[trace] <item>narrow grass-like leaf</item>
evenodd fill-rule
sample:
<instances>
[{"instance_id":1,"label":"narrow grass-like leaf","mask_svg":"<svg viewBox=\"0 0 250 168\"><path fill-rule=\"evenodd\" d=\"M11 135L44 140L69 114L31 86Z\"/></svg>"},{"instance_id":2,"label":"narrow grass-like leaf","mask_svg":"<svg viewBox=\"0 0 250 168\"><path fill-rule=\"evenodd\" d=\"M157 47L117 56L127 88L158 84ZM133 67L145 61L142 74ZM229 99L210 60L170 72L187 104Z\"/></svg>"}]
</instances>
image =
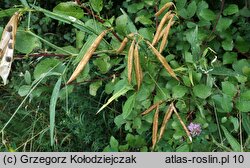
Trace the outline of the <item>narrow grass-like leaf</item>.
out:
<instances>
[{"instance_id":1,"label":"narrow grass-like leaf","mask_svg":"<svg viewBox=\"0 0 250 168\"><path fill-rule=\"evenodd\" d=\"M156 107L156 110L154 116L153 123L152 138L152 150L154 150L157 140L158 125L159 111L159 103Z\"/></svg>"},{"instance_id":2,"label":"narrow grass-like leaf","mask_svg":"<svg viewBox=\"0 0 250 168\"><path fill-rule=\"evenodd\" d=\"M167 71L172 77L179 81L179 80L176 75L172 69L169 65L165 58L158 52L152 44L149 43L151 42L146 41L146 42L149 46L153 52L157 57L158 59L162 64Z\"/></svg>"},{"instance_id":3,"label":"narrow grass-like leaf","mask_svg":"<svg viewBox=\"0 0 250 168\"><path fill-rule=\"evenodd\" d=\"M192 137L190 133L184 123L177 111L174 105L172 105L173 110L177 116L177 117L181 124L186 133L189 138L189 139L192 143Z\"/></svg>"},{"instance_id":4,"label":"narrow grass-like leaf","mask_svg":"<svg viewBox=\"0 0 250 168\"><path fill-rule=\"evenodd\" d=\"M98 110L96 114L97 114L106 107L113 101L126 93L130 90L132 90L132 88L128 86L124 86L123 88L116 92L113 96L108 99L107 103L106 103Z\"/></svg>"},{"instance_id":5,"label":"narrow grass-like leaf","mask_svg":"<svg viewBox=\"0 0 250 168\"><path fill-rule=\"evenodd\" d=\"M221 127L225 135L225 136L233 150L233 151L237 152L241 152L241 147L239 143L230 133L222 124Z\"/></svg>"},{"instance_id":6,"label":"narrow grass-like leaf","mask_svg":"<svg viewBox=\"0 0 250 168\"><path fill-rule=\"evenodd\" d=\"M156 17L160 15L168 8L169 8L174 5L173 2L168 2L156 13L155 14Z\"/></svg>"},{"instance_id":7,"label":"narrow grass-like leaf","mask_svg":"<svg viewBox=\"0 0 250 168\"><path fill-rule=\"evenodd\" d=\"M171 116L172 116L173 108L172 109L173 104L172 102L165 113L163 121L160 129L160 132L158 140L159 142L162 137L164 133L164 131Z\"/></svg>"},{"instance_id":8,"label":"narrow grass-like leaf","mask_svg":"<svg viewBox=\"0 0 250 168\"><path fill-rule=\"evenodd\" d=\"M56 83L54 87L50 101L50 109L49 107L50 111L50 134L51 146L55 145L54 144L54 137L55 121L55 113L56 105L59 94L60 89L62 80L62 77L60 77Z\"/></svg>"},{"instance_id":9,"label":"narrow grass-like leaf","mask_svg":"<svg viewBox=\"0 0 250 168\"><path fill-rule=\"evenodd\" d=\"M247 133L249 137L250 135L250 117L246 114L248 113L241 113L242 117L242 124L244 128L244 129Z\"/></svg>"}]
</instances>

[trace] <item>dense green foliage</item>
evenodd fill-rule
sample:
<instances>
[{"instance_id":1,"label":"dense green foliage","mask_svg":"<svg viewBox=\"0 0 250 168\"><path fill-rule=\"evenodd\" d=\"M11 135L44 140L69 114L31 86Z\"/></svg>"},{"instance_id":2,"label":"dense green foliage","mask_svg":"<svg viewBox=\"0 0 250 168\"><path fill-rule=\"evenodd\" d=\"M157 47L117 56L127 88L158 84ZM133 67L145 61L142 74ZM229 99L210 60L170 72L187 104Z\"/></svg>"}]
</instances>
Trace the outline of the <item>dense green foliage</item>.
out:
<instances>
[{"instance_id":1,"label":"dense green foliage","mask_svg":"<svg viewBox=\"0 0 250 168\"><path fill-rule=\"evenodd\" d=\"M162 53L177 76L179 81L172 77L161 64L145 42L152 41L157 27L163 15L155 17L155 11L171 0L140 0L134 1L130 0L118 1L107 0L71 1L56 0L50 1L37 1L29 0L11 1L5 0L0 2L0 33L9 19L17 10L23 14L19 24L15 49L15 56L8 85L0 85L0 126L2 140L0 144L0 151L152 151L250 151L250 38L250 14L249 5L243 2L226 1L221 3L213 1L195 0L191 1L183 0L174 1L175 7L170 8L177 14L174 18L175 22L170 30L167 44ZM173 114L166 127L162 138L152 150L152 127L155 110L146 115L140 114L157 102L162 102L159 108L159 128L161 125L165 114L172 101L186 126L193 122L201 126L201 134L192 137L194 141L190 141L177 116ZM128 68L127 62L129 47L132 41L131 37L125 50L119 54L115 51L120 45L122 39L131 33L135 33L134 39L139 45L139 54L143 75L141 87L137 90L135 70L132 74L132 81L129 85L127 74ZM65 85L70 76L87 50L99 34L107 28L112 28L112 32L108 33L84 69L74 82L69 85ZM96 113L103 105L104 109L97 114ZM160 42L154 46L159 50ZM107 104L112 98L116 99Z\"/></svg>"}]
</instances>

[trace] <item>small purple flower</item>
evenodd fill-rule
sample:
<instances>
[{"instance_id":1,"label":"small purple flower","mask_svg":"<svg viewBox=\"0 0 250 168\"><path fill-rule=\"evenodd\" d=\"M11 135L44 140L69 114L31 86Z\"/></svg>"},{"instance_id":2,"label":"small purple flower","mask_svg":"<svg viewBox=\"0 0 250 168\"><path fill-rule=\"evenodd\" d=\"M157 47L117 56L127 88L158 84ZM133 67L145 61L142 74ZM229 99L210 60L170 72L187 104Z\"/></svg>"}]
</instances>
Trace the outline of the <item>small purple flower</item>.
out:
<instances>
[{"instance_id":1,"label":"small purple flower","mask_svg":"<svg viewBox=\"0 0 250 168\"><path fill-rule=\"evenodd\" d=\"M189 130L192 136L192 137L200 135L201 131L202 131L201 128L200 124L195 124L191 122L188 127Z\"/></svg>"}]
</instances>

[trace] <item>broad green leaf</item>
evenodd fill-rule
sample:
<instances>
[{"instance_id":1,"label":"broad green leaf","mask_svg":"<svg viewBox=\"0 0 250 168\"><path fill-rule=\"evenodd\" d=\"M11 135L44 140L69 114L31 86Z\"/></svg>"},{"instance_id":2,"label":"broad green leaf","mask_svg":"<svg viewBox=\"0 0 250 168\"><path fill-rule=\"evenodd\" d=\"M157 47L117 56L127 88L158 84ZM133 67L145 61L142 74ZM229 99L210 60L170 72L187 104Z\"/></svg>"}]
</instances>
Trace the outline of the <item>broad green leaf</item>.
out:
<instances>
[{"instance_id":1,"label":"broad green leaf","mask_svg":"<svg viewBox=\"0 0 250 168\"><path fill-rule=\"evenodd\" d=\"M237 132L239 128L239 120L235 117L230 116L230 118L229 119L234 126L234 131Z\"/></svg>"},{"instance_id":2,"label":"broad green leaf","mask_svg":"<svg viewBox=\"0 0 250 168\"><path fill-rule=\"evenodd\" d=\"M41 44L39 40L35 37L28 33L24 31L20 31L18 32L17 33L16 38L16 42L15 49L20 52L26 54L27 54L31 53L34 49L42 47L41 46Z\"/></svg>"},{"instance_id":3,"label":"broad green leaf","mask_svg":"<svg viewBox=\"0 0 250 168\"><path fill-rule=\"evenodd\" d=\"M188 18L190 18L194 16L196 12L197 6L195 1L191 1L191 2L188 6L187 8Z\"/></svg>"},{"instance_id":4,"label":"broad green leaf","mask_svg":"<svg viewBox=\"0 0 250 168\"><path fill-rule=\"evenodd\" d=\"M89 94L93 96L96 96L98 90L102 85L102 81L97 81L92 83L91 83L89 87Z\"/></svg>"},{"instance_id":5,"label":"broad green leaf","mask_svg":"<svg viewBox=\"0 0 250 168\"><path fill-rule=\"evenodd\" d=\"M133 3L127 7L128 9L128 13L136 13L140 10L143 9L144 5L144 3L142 2L136 2L138 3Z\"/></svg>"},{"instance_id":6,"label":"broad green leaf","mask_svg":"<svg viewBox=\"0 0 250 168\"><path fill-rule=\"evenodd\" d=\"M154 29L152 28L141 28L140 30L139 28L139 32L138 30L139 34L140 34L146 39L150 41L154 40L153 39Z\"/></svg>"},{"instance_id":7,"label":"broad green leaf","mask_svg":"<svg viewBox=\"0 0 250 168\"><path fill-rule=\"evenodd\" d=\"M223 95L223 96L220 95L216 95L212 96L213 101L214 101L217 108L218 113L219 112L226 113L231 112L233 107L232 98L224 94Z\"/></svg>"},{"instance_id":8,"label":"broad green leaf","mask_svg":"<svg viewBox=\"0 0 250 168\"><path fill-rule=\"evenodd\" d=\"M27 2L27 0L20 0L23 5L27 8L30 8Z\"/></svg>"},{"instance_id":9,"label":"broad green leaf","mask_svg":"<svg viewBox=\"0 0 250 168\"><path fill-rule=\"evenodd\" d=\"M122 125L126 123L126 121L123 117L122 115L119 115L115 117L114 122L118 128L119 129Z\"/></svg>"},{"instance_id":10,"label":"broad green leaf","mask_svg":"<svg viewBox=\"0 0 250 168\"><path fill-rule=\"evenodd\" d=\"M134 108L135 104L136 94L134 94L128 98L123 107L123 111L122 115L125 120L131 113Z\"/></svg>"},{"instance_id":11,"label":"broad green leaf","mask_svg":"<svg viewBox=\"0 0 250 168\"><path fill-rule=\"evenodd\" d=\"M193 88L193 91L195 95L196 96L200 98L205 99L211 95L211 88L203 84L197 84L199 85L195 85Z\"/></svg>"},{"instance_id":12,"label":"broad green leaf","mask_svg":"<svg viewBox=\"0 0 250 168\"><path fill-rule=\"evenodd\" d=\"M135 21L136 22L134 23L139 22L144 25L151 25L153 23L151 19L143 15L136 17Z\"/></svg>"},{"instance_id":13,"label":"broad green leaf","mask_svg":"<svg viewBox=\"0 0 250 168\"><path fill-rule=\"evenodd\" d=\"M119 143L112 135L110 139L110 144L111 148L116 149L118 149Z\"/></svg>"},{"instance_id":14,"label":"broad green leaf","mask_svg":"<svg viewBox=\"0 0 250 168\"><path fill-rule=\"evenodd\" d=\"M23 85L19 88L18 93L21 97L26 96L29 92L31 88L31 86L29 85Z\"/></svg>"},{"instance_id":15,"label":"broad green leaf","mask_svg":"<svg viewBox=\"0 0 250 168\"><path fill-rule=\"evenodd\" d=\"M246 112L246 113L250 112L250 101L242 100L238 100L236 103L236 108L241 112Z\"/></svg>"},{"instance_id":16,"label":"broad green leaf","mask_svg":"<svg viewBox=\"0 0 250 168\"><path fill-rule=\"evenodd\" d=\"M210 74L224 76L234 76L234 77L239 75L239 74L231 69L227 68L223 66L219 66L221 67L214 67L213 70L208 73Z\"/></svg>"},{"instance_id":17,"label":"broad green leaf","mask_svg":"<svg viewBox=\"0 0 250 168\"><path fill-rule=\"evenodd\" d=\"M85 37L85 32L80 31L76 30L76 48L79 49L83 46L83 41Z\"/></svg>"},{"instance_id":18,"label":"broad green leaf","mask_svg":"<svg viewBox=\"0 0 250 168\"><path fill-rule=\"evenodd\" d=\"M245 7L240 10L240 15L244 17L250 17L250 12L249 8L245 6Z\"/></svg>"},{"instance_id":19,"label":"broad green leaf","mask_svg":"<svg viewBox=\"0 0 250 168\"><path fill-rule=\"evenodd\" d=\"M200 15L202 18L208 21L212 21L212 20L216 19L216 15L212 10L208 9L203 9L202 11L201 9Z\"/></svg>"},{"instance_id":20,"label":"broad green leaf","mask_svg":"<svg viewBox=\"0 0 250 168\"><path fill-rule=\"evenodd\" d=\"M242 37L241 36L237 36L236 41L236 48L241 52L245 53L249 51L250 49L250 47L249 42Z\"/></svg>"},{"instance_id":21,"label":"broad green leaf","mask_svg":"<svg viewBox=\"0 0 250 168\"><path fill-rule=\"evenodd\" d=\"M223 62L224 66L226 64L231 64L237 60L237 53L235 52L225 52L223 55Z\"/></svg>"},{"instance_id":22,"label":"broad green leaf","mask_svg":"<svg viewBox=\"0 0 250 168\"><path fill-rule=\"evenodd\" d=\"M56 83L53 90L50 101L50 108L49 106L50 112L50 134L51 146L55 145L54 144L54 139L55 123L55 113L57 100L59 96L60 86L61 88L62 77L60 77Z\"/></svg>"},{"instance_id":23,"label":"broad green leaf","mask_svg":"<svg viewBox=\"0 0 250 168\"><path fill-rule=\"evenodd\" d=\"M98 13L102 11L103 7L103 0L90 0L90 3L94 11L98 12Z\"/></svg>"},{"instance_id":24,"label":"broad green leaf","mask_svg":"<svg viewBox=\"0 0 250 168\"><path fill-rule=\"evenodd\" d=\"M241 113L242 117L242 123L245 131L247 132L248 136L250 136L250 116L246 113Z\"/></svg>"},{"instance_id":25,"label":"broad green leaf","mask_svg":"<svg viewBox=\"0 0 250 168\"><path fill-rule=\"evenodd\" d=\"M130 90L131 90L133 89L129 86L124 86L123 88L118 91L114 94L113 95L113 96L109 98L107 102L97 111L97 114L101 111L113 101L126 93Z\"/></svg>"},{"instance_id":26,"label":"broad green leaf","mask_svg":"<svg viewBox=\"0 0 250 168\"><path fill-rule=\"evenodd\" d=\"M239 60L232 65L234 70L240 74L245 75L244 70L246 68L250 68L250 64L246 59L242 59L240 60Z\"/></svg>"},{"instance_id":27,"label":"broad green leaf","mask_svg":"<svg viewBox=\"0 0 250 168\"><path fill-rule=\"evenodd\" d=\"M224 93L229 96L231 97L235 97L233 96L237 93L237 89L236 86L235 86L231 83L227 81L223 82L222 83L222 89L223 93Z\"/></svg>"},{"instance_id":28,"label":"broad green leaf","mask_svg":"<svg viewBox=\"0 0 250 168\"><path fill-rule=\"evenodd\" d=\"M223 41L222 44L223 49L227 51L232 51L234 45L233 44L233 40L227 39Z\"/></svg>"},{"instance_id":29,"label":"broad green leaf","mask_svg":"<svg viewBox=\"0 0 250 168\"><path fill-rule=\"evenodd\" d=\"M186 51L185 52L184 57L185 55L185 61L188 63L193 63L193 56L190 52Z\"/></svg>"},{"instance_id":30,"label":"broad green leaf","mask_svg":"<svg viewBox=\"0 0 250 168\"><path fill-rule=\"evenodd\" d=\"M59 3L53 10L53 12L60 14L62 14L74 17L78 19L81 19L83 16L83 11L76 3L72 2L61 2L63 3Z\"/></svg>"},{"instance_id":31,"label":"broad green leaf","mask_svg":"<svg viewBox=\"0 0 250 168\"><path fill-rule=\"evenodd\" d=\"M188 32L186 34L187 41L191 44L191 50L193 55L194 61L198 60L200 53L200 43L198 39L198 27L197 25L195 29Z\"/></svg>"},{"instance_id":32,"label":"broad green leaf","mask_svg":"<svg viewBox=\"0 0 250 168\"><path fill-rule=\"evenodd\" d=\"M105 56L102 56L98 58L93 61L93 64L96 65L102 74L106 74L110 69L111 68L111 64L109 62L110 58L109 57L104 55Z\"/></svg>"},{"instance_id":33,"label":"broad green leaf","mask_svg":"<svg viewBox=\"0 0 250 168\"><path fill-rule=\"evenodd\" d=\"M176 152L189 152L190 150L189 149L189 145L187 144L183 144L181 145L176 148Z\"/></svg>"},{"instance_id":34,"label":"broad green leaf","mask_svg":"<svg viewBox=\"0 0 250 168\"><path fill-rule=\"evenodd\" d=\"M240 94L240 100L246 100L250 101L250 90L247 90L243 92Z\"/></svg>"},{"instance_id":35,"label":"broad green leaf","mask_svg":"<svg viewBox=\"0 0 250 168\"><path fill-rule=\"evenodd\" d=\"M241 151L241 147L239 143L230 133L222 124L221 127L224 133L227 140L232 148L234 152L240 152Z\"/></svg>"},{"instance_id":36,"label":"broad green leaf","mask_svg":"<svg viewBox=\"0 0 250 168\"><path fill-rule=\"evenodd\" d=\"M187 0L178 0L177 2L176 0L176 5L177 9L181 9L184 8L187 2Z\"/></svg>"},{"instance_id":37,"label":"broad green leaf","mask_svg":"<svg viewBox=\"0 0 250 168\"><path fill-rule=\"evenodd\" d=\"M173 96L172 94L173 98L181 98L186 94L188 90L185 86L179 85L175 86L172 88Z\"/></svg>"},{"instance_id":38,"label":"broad green leaf","mask_svg":"<svg viewBox=\"0 0 250 168\"><path fill-rule=\"evenodd\" d=\"M52 68L53 70L51 71L61 73L63 72L65 67L62 64L60 60L53 58L48 58L41 61L41 62L36 65L34 72L34 77L35 79L39 79L40 76L45 73L51 70Z\"/></svg>"},{"instance_id":39,"label":"broad green leaf","mask_svg":"<svg viewBox=\"0 0 250 168\"><path fill-rule=\"evenodd\" d=\"M117 16L116 23L116 31L120 34L125 36L127 33L128 32L127 27L128 19L126 15L122 15L118 17Z\"/></svg>"},{"instance_id":40,"label":"broad green leaf","mask_svg":"<svg viewBox=\"0 0 250 168\"><path fill-rule=\"evenodd\" d=\"M129 32L129 33L133 33L137 32L136 26L134 25L134 21L131 20L131 19L125 11L121 8L120 9L124 16L125 15L128 19L127 25Z\"/></svg>"},{"instance_id":41,"label":"broad green leaf","mask_svg":"<svg viewBox=\"0 0 250 168\"><path fill-rule=\"evenodd\" d=\"M230 26L232 23L232 19L226 18L221 17L219 20L218 25L217 23L216 29L217 31L222 32L227 29L231 27Z\"/></svg>"},{"instance_id":42,"label":"broad green leaf","mask_svg":"<svg viewBox=\"0 0 250 168\"><path fill-rule=\"evenodd\" d=\"M223 15L228 16L226 15L231 15L236 13L239 12L239 9L237 5L235 4L231 4L223 10Z\"/></svg>"}]
</instances>

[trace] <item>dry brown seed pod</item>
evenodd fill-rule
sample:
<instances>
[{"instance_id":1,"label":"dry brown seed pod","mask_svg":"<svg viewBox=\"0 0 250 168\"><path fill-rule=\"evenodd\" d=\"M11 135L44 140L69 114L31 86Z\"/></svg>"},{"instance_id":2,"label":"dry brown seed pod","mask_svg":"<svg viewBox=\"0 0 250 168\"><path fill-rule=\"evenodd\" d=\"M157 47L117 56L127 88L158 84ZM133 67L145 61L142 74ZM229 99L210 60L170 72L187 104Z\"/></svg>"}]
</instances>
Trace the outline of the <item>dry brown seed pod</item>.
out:
<instances>
[{"instance_id":1,"label":"dry brown seed pod","mask_svg":"<svg viewBox=\"0 0 250 168\"><path fill-rule=\"evenodd\" d=\"M146 110L142 113L141 114L141 115L145 115L151 112L151 111L157 107L157 105L159 105L163 103L165 101L160 101L156 103L151 106Z\"/></svg>"},{"instance_id":2,"label":"dry brown seed pod","mask_svg":"<svg viewBox=\"0 0 250 168\"><path fill-rule=\"evenodd\" d=\"M172 105L173 107L173 103L171 103L166 112L164 116L164 117L160 130L160 132L158 140L159 142L162 137L168 122L172 114L173 110Z\"/></svg>"},{"instance_id":3,"label":"dry brown seed pod","mask_svg":"<svg viewBox=\"0 0 250 168\"><path fill-rule=\"evenodd\" d=\"M160 33L164 25L169 18L170 15L172 11L171 10L165 14L161 20L158 26L153 40L152 43L153 46L157 43L159 39Z\"/></svg>"},{"instance_id":4,"label":"dry brown seed pod","mask_svg":"<svg viewBox=\"0 0 250 168\"><path fill-rule=\"evenodd\" d=\"M164 28L163 29L160 34L159 38L160 40L163 36L166 30L167 26ZM170 27L176 22L174 21L172 21Z\"/></svg>"},{"instance_id":5,"label":"dry brown seed pod","mask_svg":"<svg viewBox=\"0 0 250 168\"><path fill-rule=\"evenodd\" d=\"M167 3L156 13L155 14L156 17L163 13L167 8L169 8L174 5L173 2L169 2Z\"/></svg>"},{"instance_id":6,"label":"dry brown seed pod","mask_svg":"<svg viewBox=\"0 0 250 168\"><path fill-rule=\"evenodd\" d=\"M168 36L171 26L173 17L169 20L169 21L164 32L162 40L160 47L159 53L160 52L161 54L166 45Z\"/></svg>"},{"instance_id":7,"label":"dry brown seed pod","mask_svg":"<svg viewBox=\"0 0 250 168\"><path fill-rule=\"evenodd\" d=\"M159 53L149 41L146 41L146 42L149 46L153 52L157 57L158 59L162 64L169 74L177 80L179 81L179 80L176 75L172 69L169 65L165 58Z\"/></svg>"},{"instance_id":8,"label":"dry brown seed pod","mask_svg":"<svg viewBox=\"0 0 250 168\"><path fill-rule=\"evenodd\" d=\"M140 86L142 82L142 78L143 78L140 62L139 55L138 47L138 43L137 43L134 50L134 57L135 71L136 75L137 87L139 91Z\"/></svg>"},{"instance_id":9,"label":"dry brown seed pod","mask_svg":"<svg viewBox=\"0 0 250 168\"><path fill-rule=\"evenodd\" d=\"M153 123L152 138L152 150L153 150L156 144L157 140L158 126L159 111L159 103L156 107L156 111L154 115Z\"/></svg>"},{"instance_id":10,"label":"dry brown seed pod","mask_svg":"<svg viewBox=\"0 0 250 168\"><path fill-rule=\"evenodd\" d=\"M175 105L172 106L173 110L177 116L177 117L181 124L186 133L189 138L189 139L192 143L192 137L190 133L184 123L177 111L175 107L173 106Z\"/></svg>"},{"instance_id":11,"label":"dry brown seed pod","mask_svg":"<svg viewBox=\"0 0 250 168\"><path fill-rule=\"evenodd\" d=\"M128 81L130 84L132 79L132 75L133 63L132 65L133 60L134 52L135 41L134 38L129 49L128 56L128 60L127 64L128 66Z\"/></svg>"},{"instance_id":12,"label":"dry brown seed pod","mask_svg":"<svg viewBox=\"0 0 250 168\"><path fill-rule=\"evenodd\" d=\"M84 68L95 51L96 49L99 45L103 38L107 33L110 30L104 30L95 40L91 45L76 68L70 78L67 82L66 84L68 84L75 80L77 77L81 72Z\"/></svg>"},{"instance_id":13,"label":"dry brown seed pod","mask_svg":"<svg viewBox=\"0 0 250 168\"><path fill-rule=\"evenodd\" d=\"M128 39L129 38L125 37L120 45L120 46L117 50L116 52L119 53L121 53L124 49L128 41Z\"/></svg>"}]
</instances>

